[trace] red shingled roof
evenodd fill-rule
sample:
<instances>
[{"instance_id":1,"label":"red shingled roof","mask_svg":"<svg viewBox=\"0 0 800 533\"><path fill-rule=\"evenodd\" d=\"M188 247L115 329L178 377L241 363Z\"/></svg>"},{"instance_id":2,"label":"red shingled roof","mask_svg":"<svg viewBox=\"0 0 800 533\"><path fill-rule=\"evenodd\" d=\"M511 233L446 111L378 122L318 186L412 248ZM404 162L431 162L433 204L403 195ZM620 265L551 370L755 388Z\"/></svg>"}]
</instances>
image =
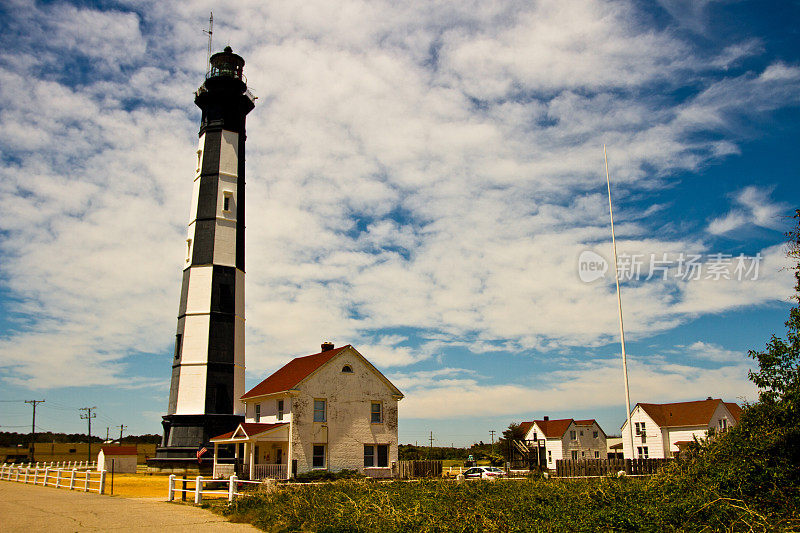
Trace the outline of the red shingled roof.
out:
<instances>
[{"instance_id":1,"label":"red shingled roof","mask_svg":"<svg viewBox=\"0 0 800 533\"><path fill-rule=\"evenodd\" d=\"M535 422L542 431L546 438L561 438L567 430L570 425L573 421L573 419L562 419L558 420L536 420Z\"/></svg>"},{"instance_id":2,"label":"red shingled roof","mask_svg":"<svg viewBox=\"0 0 800 533\"><path fill-rule=\"evenodd\" d=\"M527 435L527 434L532 426L533 426L534 422L530 421L532 422L520 422L519 426L523 433L523 435Z\"/></svg>"},{"instance_id":3,"label":"red shingled roof","mask_svg":"<svg viewBox=\"0 0 800 533\"><path fill-rule=\"evenodd\" d=\"M247 436L251 437L279 427L289 425L285 422L281 423L253 423L243 422L237 426L236 430L219 435L211 438L210 441L219 440L225 440L230 439L239 428L243 429Z\"/></svg>"},{"instance_id":4,"label":"red shingled roof","mask_svg":"<svg viewBox=\"0 0 800 533\"><path fill-rule=\"evenodd\" d=\"M342 351L351 345L341 347L302 357L295 358L275 372L242 396L242 399L250 398L290 390L307 377Z\"/></svg>"},{"instance_id":5,"label":"red shingled roof","mask_svg":"<svg viewBox=\"0 0 800 533\"><path fill-rule=\"evenodd\" d=\"M734 403L724 402L725 406L726 406L733 417L739 422L742 412L742 408L738 404Z\"/></svg>"},{"instance_id":6,"label":"red shingled roof","mask_svg":"<svg viewBox=\"0 0 800 533\"><path fill-rule=\"evenodd\" d=\"M101 449L104 455L137 455L137 446L102 446Z\"/></svg>"},{"instance_id":7,"label":"red shingled roof","mask_svg":"<svg viewBox=\"0 0 800 533\"><path fill-rule=\"evenodd\" d=\"M642 403L638 404L658 426L663 427L699 426L708 424L720 403L724 403L733 417L738 421L741 409L737 404L723 402L719 399L708 399L706 400L661 404Z\"/></svg>"}]
</instances>

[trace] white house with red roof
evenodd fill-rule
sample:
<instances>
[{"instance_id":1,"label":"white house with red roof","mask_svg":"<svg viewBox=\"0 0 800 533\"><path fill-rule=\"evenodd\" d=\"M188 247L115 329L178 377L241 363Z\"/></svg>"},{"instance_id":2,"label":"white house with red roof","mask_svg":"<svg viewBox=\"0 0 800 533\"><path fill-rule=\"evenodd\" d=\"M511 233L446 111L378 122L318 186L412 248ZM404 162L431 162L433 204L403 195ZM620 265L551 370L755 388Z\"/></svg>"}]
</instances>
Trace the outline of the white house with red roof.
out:
<instances>
[{"instance_id":1,"label":"white house with red roof","mask_svg":"<svg viewBox=\"0 0 800 533\"><path fill-rule=\"evenodd\" d=\"M646 403L638 403L632 411L630 419L633 426L633 446L626 421L622 426L623 452L625 458L670 458L676 456L682 447L696 439L706 438L711 430L718 432L724 432L738 423L741 413L740 405L709 397L705 400L662 404Z\"/></svg>"},{"instance_id":2,"label":"white house with red roof","mask_svg":"<svg viewBox=\"0 0 800 533\"><path fill-rule=\"evenodd\" d=\"M541 420L520 423L521 427L525 433L524 439L529 447L534 447L543 451L544 455L543 459L548 469L555 469L557 460L564 459L580 460L587 459L607 459L606 434L594 419L585 420L565 419L551 420L546 416Z\"/></svg>"},{"instance_id":3,"label":"white house with red roof","mask_svg":"<svg viewBox=\"0 0 800 533\"><path fill-rule=\"evenodd\" d=\"M321 352L292 360L242 396L241 400L245 405L245 420L234 431L214 437L214 476L221 477L233 473L233 465L223 464L218 459L219 446L235 444L235 457L242 467L238 472L251 479L273 478L285 479L307 471L354 469L374 477L390 477L398 459L398 415L397 402L404 396L392 383L351 345L336 348L331 343L323 343Z\"/></svg>"}]
</instances>

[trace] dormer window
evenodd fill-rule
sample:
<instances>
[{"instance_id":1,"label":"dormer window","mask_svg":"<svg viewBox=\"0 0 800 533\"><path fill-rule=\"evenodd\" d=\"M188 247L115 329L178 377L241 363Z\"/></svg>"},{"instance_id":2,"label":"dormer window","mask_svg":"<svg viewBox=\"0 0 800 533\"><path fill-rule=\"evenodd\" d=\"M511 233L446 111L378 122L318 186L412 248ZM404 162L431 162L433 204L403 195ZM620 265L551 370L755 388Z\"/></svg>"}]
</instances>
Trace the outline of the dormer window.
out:
<instances>
[{"instance_id":1,"label":"dormer window","mask_svg":"<svg viewBox=\"0 0 800 533\"><path fill-rule=\"evenodd\" d=\"M344 365L342 368L341 372L344 373L353 373L352 367L349 365Z\"/></svg>"}]
</instances>

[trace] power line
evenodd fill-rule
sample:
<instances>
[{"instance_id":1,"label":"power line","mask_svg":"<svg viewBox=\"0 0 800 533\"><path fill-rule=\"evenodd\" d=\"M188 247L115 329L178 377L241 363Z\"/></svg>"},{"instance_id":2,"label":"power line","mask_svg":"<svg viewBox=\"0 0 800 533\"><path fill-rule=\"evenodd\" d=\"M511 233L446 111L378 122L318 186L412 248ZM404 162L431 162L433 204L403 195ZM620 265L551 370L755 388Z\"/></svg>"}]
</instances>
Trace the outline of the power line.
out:
<instances>
[{"instance_id":1,"label":"power line","mask_svg":"<svg viewBox=\"0 0 800 533\"><path fill-rule=\"evenodd\" d=\"M44 400L25 400L25 404L31 404L33 409L32 410L33 415L32 416L31 432L30 453L30 459L32 463L34 460L35 443L36 427L35 423L36 413L36 408L37 404L46 402Z\"/></svg>"},{"instance_id":2,"label":"power line","mask_svg":"<svg viewBox=\"0 0 800 533\"><path fill-rule=\"evenodd\" d=\"M88 461L91 462L91 419L96 418L97 414L92 411L98 407L86 407L78 409L81 411L86 411L86 413L80 415L80 419L86 419L88 423Z\"/></svg>"}]
</instances>

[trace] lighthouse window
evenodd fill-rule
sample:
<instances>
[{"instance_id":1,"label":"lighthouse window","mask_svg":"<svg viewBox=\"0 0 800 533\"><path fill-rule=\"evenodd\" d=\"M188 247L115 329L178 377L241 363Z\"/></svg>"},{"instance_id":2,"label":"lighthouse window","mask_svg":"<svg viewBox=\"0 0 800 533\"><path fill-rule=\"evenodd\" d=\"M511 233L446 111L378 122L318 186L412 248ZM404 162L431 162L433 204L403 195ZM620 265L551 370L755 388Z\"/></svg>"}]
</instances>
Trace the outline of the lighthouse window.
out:
<instances>
[{"instance_id":1,"label":"lighthouse window","mask_svg":"<svg viewBox=\"0 0 800 533\"><path fill-rule=\"evenodd\" d=\"M197 162L196 171L200 171L201 166L202 154L202 150L198 150L197 153Z\"/></svg>"},{"instance_id":2,"label":"lighthouse window","mask_svg":"<svg viewBox=\"0 0 800 533\"><path fill-rule=\"evenodd\" d=\"M182 333L181 335L180 333L176 335L175 353L174 355L175 359L179 359L181 353L182 337Z\"/></svg>"},{"instance_id":3,"label":"lighthouse window","mask_svg":"<svg viewBox=\"0 0 800 533\"><path fill-rule=\"evenodd\" d=\"M232 211L232 193L227 191L223 193L223 211L228 212Z\"/></svg>"},{"instance_id":4,"label":"lighthouse window","mask_svg":"<svg viewBox=\"0 0 800 533\"><path fill-rule=\"evenodd\" d=\"M186 261L189 261L191 257L191 251L192 239L187 239L187 246L186 257Z\"/></svg>"}]
</instances>

